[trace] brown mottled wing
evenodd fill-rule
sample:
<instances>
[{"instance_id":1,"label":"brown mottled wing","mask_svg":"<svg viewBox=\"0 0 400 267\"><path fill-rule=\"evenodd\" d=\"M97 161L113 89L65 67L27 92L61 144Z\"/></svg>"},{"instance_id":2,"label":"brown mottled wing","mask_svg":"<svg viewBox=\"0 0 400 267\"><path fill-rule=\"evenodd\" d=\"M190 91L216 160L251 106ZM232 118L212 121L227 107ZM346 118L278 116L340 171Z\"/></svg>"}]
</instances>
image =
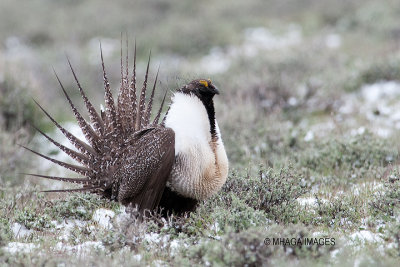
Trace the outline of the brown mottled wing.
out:
<instances>
[{"instance_id":1,"label":"brown mottled wing","mask_svg":"<svg viewBox=\"0 0 400 267\"><path fill-rule=\"evenodd\" d=\"M114 173L113 180L119 182L118 200L124 204L129 204L138 205L139 210L143 210L147 209L151 210L157 207L163 193L168 178L173 166L175 155L174 143L175 135L172 129L161 126L157 126L150 129L145 129L143 135L132 143L132 146L128 146L125 159L122 163L120 168Z\"/></svg>"}]
</instances>

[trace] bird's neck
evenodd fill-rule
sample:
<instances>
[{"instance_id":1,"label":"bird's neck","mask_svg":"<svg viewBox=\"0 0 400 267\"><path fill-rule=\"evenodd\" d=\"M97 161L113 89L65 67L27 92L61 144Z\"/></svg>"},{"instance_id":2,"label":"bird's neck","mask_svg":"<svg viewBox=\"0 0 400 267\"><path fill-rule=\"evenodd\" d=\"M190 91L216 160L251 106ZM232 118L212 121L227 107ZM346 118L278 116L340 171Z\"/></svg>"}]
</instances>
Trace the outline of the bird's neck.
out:
<instances>
[{"instance_id":1,"label":"bird's neck","mask_svg":"<svg viewBox=\"0 0 400 267\"><path fill-rule=\"evenodd\" d=\"M168 112L165 123L165 126L173 129L175 133L176 145L176 153L179 153L182 148L188 148L190 142L193 146L193 142L207 145L212 141L216 141L217 137L215 119L215 113L212 99L201 100L200 98L192 94L188 94L180 92L176 92L172 99L172 103Z\"/></svg>"},{"instance_id":2,"label":"bird's neck","mask_svg":"<svg viewBox=\"0 0 400 267\"><path fill-rule=\"evenodd\" d=\"M210 133L213 141L215 142L217 138L216 130L215 117L215 112L213 100L211 97L202 97L200 99L205 107L208 117L210 125Z\"/></svg>"}]
</instances>

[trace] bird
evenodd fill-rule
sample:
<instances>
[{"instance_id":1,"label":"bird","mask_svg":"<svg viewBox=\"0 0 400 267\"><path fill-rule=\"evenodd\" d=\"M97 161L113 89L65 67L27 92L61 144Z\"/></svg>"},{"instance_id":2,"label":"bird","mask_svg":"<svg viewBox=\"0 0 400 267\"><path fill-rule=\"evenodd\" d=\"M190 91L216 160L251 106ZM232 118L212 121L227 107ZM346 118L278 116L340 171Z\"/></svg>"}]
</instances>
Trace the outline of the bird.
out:
<instances>
[{"instance_id":1,"label":"bird","mask_svg":"<svg viewBox=\"0 0 400 267\"><path fill-rule=\"evenodd\" d=\"M127 206L135 206L140 212L159 209L165 214L175 213L179 214L194 211L199 202L208 199L220 190L228 177L229 164L221 134L215 115L213 97L219 94L219 90L210 79L196 79L176 90L173 94L167 111L161 121L161 115L166 98L167 90L161 104L152 121L153 105L159 71L157 71L150 96L147 93L151 52L149 56L143 82L140 91L136 76L136 43L135 41L132 73L129 72L127 51L124 66L121 45L121 79L117 97L115 102L106 72L102 49L100 44L100 54L104 88L105 109L98 112L88 98L68 57L68 64L88 113L89 121L85 119L75 106L55 71L55 76L86 140L80 140L56 121L35 99L34 102L63 134L76 149L71 149L56 141L38 128L33 126L45 138L78 163L72 164L57 160L24 146L23 147L35 154L80 175L81 177L61 177L30 173L23 173L30 176L78 184L80 188L53 190L47 190L43 192L87 192L97 194L107 199L117 201Z\"/></svg>"}]
</instances>

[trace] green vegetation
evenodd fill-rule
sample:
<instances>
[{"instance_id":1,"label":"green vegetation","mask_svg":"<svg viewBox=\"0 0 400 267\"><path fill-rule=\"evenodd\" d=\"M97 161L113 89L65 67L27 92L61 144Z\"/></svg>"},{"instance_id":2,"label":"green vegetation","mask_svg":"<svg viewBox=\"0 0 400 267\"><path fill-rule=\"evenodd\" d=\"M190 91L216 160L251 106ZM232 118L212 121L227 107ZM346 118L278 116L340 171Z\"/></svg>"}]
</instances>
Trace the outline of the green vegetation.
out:
<instances>
[{"instance_id":1,"label":"green vegetation","mask_svg":"<svg viewBox=\"0 0 400 267\"><path fill-rule=\"evenodd\" d=\"M19 181L16 178L18 172L22 172L26 168L30 166L28 157L22 157L22 151L16 144L28 144L34 133L33 129L29 124L30 122L41 126L41 116L28 94L28 87L21 85L24 84L8 72L0 72L3 77L3 80L0 79L0 163L0 186L4 186L6 183L15 184Z\"/></svg>"}]
</instances>

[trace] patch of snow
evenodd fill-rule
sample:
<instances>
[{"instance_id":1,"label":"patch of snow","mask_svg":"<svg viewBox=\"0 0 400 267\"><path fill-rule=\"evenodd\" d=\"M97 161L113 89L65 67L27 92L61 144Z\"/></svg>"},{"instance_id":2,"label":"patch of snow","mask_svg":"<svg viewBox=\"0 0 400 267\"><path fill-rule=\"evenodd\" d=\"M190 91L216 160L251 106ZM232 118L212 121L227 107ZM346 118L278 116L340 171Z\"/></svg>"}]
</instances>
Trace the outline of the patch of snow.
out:
<instances>
[{"instance_id":1,"label":"patch of snow","mask_svg":"<svg viewBox=\"0 0 400 267\"><path fill-rule=\"evenodd\" d=\"M304 139L304 141L308 142L314 139L314 135L313 131L308 131L305 136Z\"/></svg>"},{"instance_id":2,"label":"patch of snow","mask_svg":"<svg viewBox=\"0 0 400 267\"><path fill-rule=\"evenodd\" d=\"M288 100L288 104L291 106L295 106L299 103L298 102L297 98L293 97L290 97Z\"/></svg>"},{"instance_id":3,"label":"patch of snow","mask_svg":"<svg viewBox=\"0 0 400 267\"><path fill-rule=\"evenodd\" d=\"M9 242L6 246L3 247L3 251L7 252L11 254L22 253L29 253L33 251L34 249L38 247L38 245L31 243Z\"/></svg>"},{"instance_id":4,"label":"patch of snow","mask_svg":"<svg viewBox=\"0 0 400 267\"><path fill-rule=\"evenodd\" d=\"M79 208L78 206L76 210L81 213L84 214L88 213L87 212L86 210L83 206L79 206Z\"/></svg>"},{"instance_id":5,"label":"patch of snow","mask_svg":"<svg viewBox=\"0 0 400 267\"><path fill-rule=\"evenodd\" d=\"M306 206L306 205L311 206L317 206L317 202L316 198L312 197L308 198L297 198L297 202L301 205Z\"/></svg>"},{"instance_id":6,"label":"patch of snow","mask_svg":"<svg viewBox=\"0 0 400 267\"><path fill-rule=\"evenodd\" d=\"M342 43L342 40L340 35L338 34L330 34L326 36L325 40L325 44L328 48L332 49L336 49L340 47Z\"/></svg>"},{"instance_id":7,"label":"patch of snow","mask_svg":"<svg viewBox=\"0 0 400 267\"><path fill-rule=\"evenodd\" d=\"M78 254L80 255L88 253L92 251L93 249L98 250L104 250L105 248L102 243L103 242L97 241L89 241L73 246L61 243L63 242L58 242L55 247L56 250L61 252L65 252L73 254Z\"/></svg>"},{"instance_id":8,"label":"patch of snow","mask_svg":"<svg viewBox=\"0 0 400 267\"><path fill-rule=\"evenodd\" d=\"M214 222L211 226L210 229L216 233L218 233L220 231L220 227L218 222Z\"/></svg>"},{"instance_id":9,"label":"patch of snow","mask_svg":"<svg viewBox=\"0 0 400 267\"><path fill-rule=\"evenodd\" d=\"M125 206L121 206L119 210L119 212L117 216L116 214L115 221L117 225L121 225L124 222L130 219L131 218L131 214L127 212Z\"/></svg>"},{"instance_id":10,"label":"patch of snow","mask_svg":"<svg viewBox=\"0 0 400 267\"><path fill-rule=\"evenodd\" d=\"M171 241L169 245L171 255L176 255L179 250L181 246L181 242L179 240L175 239Z\"/></svg>"},{"instance_id":11,"label":"patch of snow","mask_svg":"<svg viewBox=\"0 0 400 267\"><path fill-rule=\"evenodd\" d=\"M377 248L377 251L383 256L387 255L386 254L386 250L398 249L397 248L397 244L393 242L389 243L384 243L380 244Z\"/></svg>"},{"instance_id":12,"label":"patch of snow","mask_svg":"<svg viewBox=\"0 0 400 267\"><path fill-rule=\"evenodd\" d=\"M365 85L361 88L361 92L362 96L367 102L372 103L376 103L383 99L391 99L396 96L400 96L400 83L396 81L380 81L373 84L369 84Z\"/></svg>"},{"instance_id":13,"label":"patch of snow","mask_svg":"<svg viewBox=\"0 0 400 267\"><path fill-rule=\"evenodd\" d=\"M151 248L151 246L155 244L159 245L162 249L167 249L170 243L170 235L161 235L157 233L147 233L149 234L145 234L143 240L144 241L149 245L149 248Z\"/></svg>"},{"instance_id":14,"label":"patch of snow","mask_svg":"<svg viewBox=\"0 0 400 267\"><path fill-rule=\"evenodd\" d=\"M364 134L366 130L365 127L362 126L356 129L352 129L350 133L352 136L360 135Z\"/></svg>"},{"instance_id":15,"label":"patch of snow","mask_svg":"<svg viewBox=\"0 0 400 267\"><path fill-rule=\"evenodd\" d=\"M366 182L358 184L353 185L350 190L352 191L354 195L358 196L361 192L365 192L369 194L372 191L374 194L380 191L383 188L384 184L376 181L372 181L370 182Z\"/></svg>"},{"instance_id":16,"label":"patch of snow","mask_svg":"<svg viewBox=\"0 0 400 267\"><path fill-rule=\"evenodd\" d=\"M159 243L160 241L160 235L157 233L147 233L146 235L145 233L144 240L151 244L152 243Z\"/></svg>"},{"instance_id":17,"label":"patch of snow","mask_svg":"<svg viewBox=\"0 0 400 267\"><path fill-rule=\"evenodd\" d=\"M392 129L386 128L379 128L377 129L376 130L376 134L381 137L383 138L387 138L391 136L392 132L393 132Z\"/></svg>"},{"instance_id":18,"label":"patch of snow","mask_svg":"<svg viewBox=\"0 0 400 267\"><path fill-rule=\"evenodd\" d=\"M365 118L370 124L363 124L362 133L367 129L373 133L383 138L388 138L393 134L395 129L400 129L400 101L398 101L400 97L400 82L396 81L387 81L383 80L370 84L366 84L362 86L358 92L347 94L342 97L342 104L338 109L340 113L346 115L359 114ZM349 134L354 135L359 134L358 129L352 129ZM348 118L349 121L352 118ZM350 121L348 123L350 126Z\"/></svg>"},{"instance_id":19,"label":"patch of snow","mask_svg":"<svg viewBox=\"0 0 400 267\"><path fill-rule=\"evenodd\" d=\"M398 245L397 243L393 242L390 243L386 245L388 246L386 246L388 250L389 249L397 249Z\"/></svg>"},{"instance_id":20,"label":"patch of snow","mask_svg":"<svg viewBox=\"0 0 400 267\"><path fill-rule=\"evenodd\" d=\"M90 232L92 232L96 230L96 227L94 225L90 225L88 228Z\"/></svg>"},{"instance_id":21,"label":"patch of snow","mask_svg":"<svg viewBox=\"0 0 400 267\"><path fill-rule=\"evenodd\" d=\"M66 220L61 223L57 223L57 222L54 223L56 232L57 230L60 231L58 239L62 241L68 241L70 237L71 233L72 230L76 227L82 228L86 226L87 224L86 222L79 220Z\"/></svg>"},{"instance_id":22,"label":"patch of snow","mask_svg":"<svg viewBox=\"0 0 400 267\"><path fill-rule=\"evenodd\" d=\"M347 218L341 218L340 221L340 225L352 226L354 224ZM332 220L333 223L331 224L334 224L334 220Z\"/></svg>"},{"instance_id":23,"label":"patch of snow","mask_svg":"<svg viewBox=\"0 0 400 267\"><path fill-rule=\"evenodd\" d=\"M353 190L353 195L357 196L360 195L360 188L356 186L353 186L352 192Z\"/></svg>"},{"instance_id":24,"label":"patch of snow","mask_svg":"<svg viewBox=\"0 0 400 267\"><path fill-rule=\"evenodd\" d=\"M154 260L152 265L156 267L160 267L169 266L166 264L167 263L161 260Z\"/></svg>"},{"instance_id":25,"label":"patch of snow","mask_svg":"<svg viewBox=\"0 0 400 267\"><path fill-rule=\"evenodd\" d=\"M143 257L141 257L143 256L139 254L135 254L134 256L133 254L133 258L137 261L141 261Z\"/></svg>"},{"instance_id":26,"label":"patch of snow","mask_svg":"<svg viewBox=\"0 0 400 267\"><path fill-rule=\"evenodd\" d=\"M334 250L330 253L331 257L335 259L341 250L340 249L336 249Z\"/></svg>"},{"instance_id":27,"label":"patch of snow","mask_svg":"<svg viewBox=\"0 0 400 267\"><path fill-rule=\"evenodd\" d=\"M316 231L318 232L313 232L312 235L314 237L320 237L327 236L327 233L321 232Z\"/></svg>"},{"instance_id":28,"label":"patch of snow","mask_svg":"<svg viewBox=\"0 0 400 267\"><path fill-rule=\"evenodd\" d=\"M367 230L363 230L356 232L349 236L354 241L358 241L364 244L368 242L373 243L377 243L383 241L382 237L380 235Z\"/></svg>"},{"instance_id":29,"label":"patch of snow","mask_svg":"<svg viewBox=\"0 0 400 267\"><path fill-rule=\"evenodd\" d=\"M12 225L12 231L15 238L23 238L27 236L28 236L34 232L32 231L34 230L28 229L23 225L20 224L16 222Z\"/></svg>"},{"instance_id":30,"label":"patch of snow","mask_svg":"<svg viewBox=\"0 0 400 267\"><path fill-rule=\"evenodd\" d=\"M98 225L106 229L110 229L113 227L111 221L112 218L114 218L115 214L113 211L106 209L101 208L99 209L98 209L94 212L92 220L98 223Z\"/></svg>"},{"instance_id":31,"label":"patch of snow","mask_svg":"<svg viewBox=\"0 0 400 267\"><path fill-rule=\"evenodd\" d=\"M378 232L382 232L384 231L386 227L386 223L383 221L379 222L378 222L375 228L376 231Z\"/></svg>"},{"instance_id":32,"label":"patch of snow","mask_svg":"<svg viewBox=\"0 0 400 267\"><path fill-rule=\"evenodd\" d=\"M362 261L360 258L356 258L354 261L354 263L353 267L359 267Z\"/></svg>"}]
</instances>

